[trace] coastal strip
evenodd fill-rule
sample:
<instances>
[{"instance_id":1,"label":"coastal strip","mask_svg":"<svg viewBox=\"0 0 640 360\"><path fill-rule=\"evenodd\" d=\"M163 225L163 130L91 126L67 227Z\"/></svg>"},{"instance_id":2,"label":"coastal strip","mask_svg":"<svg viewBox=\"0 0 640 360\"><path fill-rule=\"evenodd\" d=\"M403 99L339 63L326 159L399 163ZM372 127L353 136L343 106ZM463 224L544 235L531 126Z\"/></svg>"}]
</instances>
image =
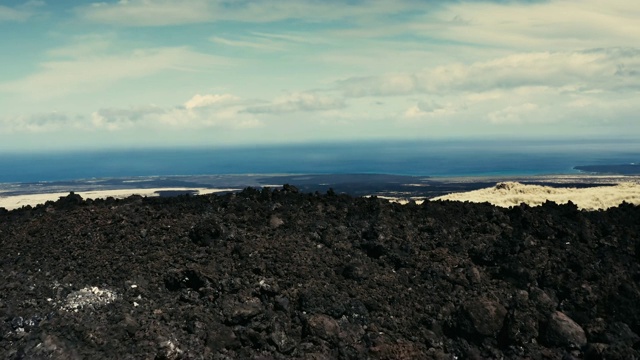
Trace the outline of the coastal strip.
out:
<instances>
[{"instance_id":1,"label":"coastal strip","mask_svg":"<svg viewBox=\"0 0 640 360\"><path fill-rule=\"evenodd\" d=\"M164 192L178 193L181 192L200 195L241 190L237 188L184 188L172 187L170 188L124 189L81 191L75 193L86 199L105 199L109 197L118 198L125 198L134 195L139 195L145 197L155 197ZM44 193L3 196L0 192L0 207L9 210L20 208L24 206L35 206L39 204L43 204L49 201L56 201L62 197L68 196L69 192L54 192L50 193Z\"/></svg>"}]
</instances>

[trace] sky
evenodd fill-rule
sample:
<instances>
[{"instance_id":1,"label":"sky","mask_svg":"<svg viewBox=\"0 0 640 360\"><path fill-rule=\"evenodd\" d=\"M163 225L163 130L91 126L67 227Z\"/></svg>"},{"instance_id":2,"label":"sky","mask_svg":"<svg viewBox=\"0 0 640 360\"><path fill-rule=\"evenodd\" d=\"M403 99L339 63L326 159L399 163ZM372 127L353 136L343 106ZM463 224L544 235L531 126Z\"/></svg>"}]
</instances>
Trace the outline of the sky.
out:
<instances>
[{"instance_id":1,"label":"sky","mask_svg":"<svg viewBox=\"0 0 640 360\"><path fill-rule=\"evenodd\" d=\"M0 151L35 151L151 147L218 146L371 140L501 138L640 138L640 1L632 0L439 0L126 0L97 2L80 0L0 0Z\"/></svg>"}]
</instances>

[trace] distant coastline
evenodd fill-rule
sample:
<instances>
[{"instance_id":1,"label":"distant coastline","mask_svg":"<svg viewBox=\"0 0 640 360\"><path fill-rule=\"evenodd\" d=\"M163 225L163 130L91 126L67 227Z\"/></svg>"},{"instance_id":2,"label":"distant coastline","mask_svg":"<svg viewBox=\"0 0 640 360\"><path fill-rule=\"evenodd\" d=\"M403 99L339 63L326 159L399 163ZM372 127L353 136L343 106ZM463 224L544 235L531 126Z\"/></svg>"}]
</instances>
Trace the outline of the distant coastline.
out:
<instances>
[{"instance_id":1,"label":"distant coastline","mask_svg":"<svg viewBox=\"0 0 640 360\"><path fill-rule=\"evenodd\" d=\"M374 196L405 201L429 199L449 194L466 192L493 187L499 182L510 181L525 184L558 187L585 188L599 186L612 186L626 182L640 182L640 176L572 174L565 175L511 176L439 177L412 176L381 174L253 174L249 175L212 175L129 177L26 183L8 183L0 184L0 206L9 210L28 205L33 206L56 200L72 192L91 199L111 197L121 198L136 194L142 196L163 196L192 195L238 191L245 188L280 187L286 184L294 185L300 192L308 193L333 191L354 196Z\"/></svg>"},{"instance_id":2,"label":"distant coastline","mask_svg":"<svg viewBox=\"0 0 640 360\"><path fill-rule=\"evenodd\" d=\"M452 193L465 192L495 186L497 182L511 181L527 184L580 188L634 181L632 177L640 175L640 166L636 165L640 149L639 142L621 142L612 147L610 142L594 141L437 140L425 140L264 146L225 148L141 149L54 153L0 154L0 199L5 203L12 197L11 207L26 203L19 196L46 194L54 200L60 194L89 193L83 197L135 194L146 196L172 196L230 189L277 187L290 183L306 193L334 191L355 196L375 196L397 199L428 199Z\"/></svg>"}]
</instances>

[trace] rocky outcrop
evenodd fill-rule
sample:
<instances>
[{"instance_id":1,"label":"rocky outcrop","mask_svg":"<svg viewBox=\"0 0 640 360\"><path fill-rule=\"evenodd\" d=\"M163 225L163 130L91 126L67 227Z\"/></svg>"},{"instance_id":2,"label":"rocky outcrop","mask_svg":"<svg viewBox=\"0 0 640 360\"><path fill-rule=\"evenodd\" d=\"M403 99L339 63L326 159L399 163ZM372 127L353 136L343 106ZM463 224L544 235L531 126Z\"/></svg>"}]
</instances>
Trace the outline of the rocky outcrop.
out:
<instances>
[{"instance_id":1,"label":"rocky outcrop","mask_svg":"<svg viewBox=\"0 0 640 360\"><path fill-rule=\"evenodd\" d=\"M375 198L355 198L338 194L303 194L291 185L279 190L248 189L237 194L83 201L73 194L54 203L0 213L0 358L94 358L223 359L246 358L371 359L534 358L627 359L640 356L640 207L628 204L597 212L580 211L576 206L547 202L538 207L520 206L505 209L485 204L434 201L403 206Z\"/></svg>"}]
</instances>

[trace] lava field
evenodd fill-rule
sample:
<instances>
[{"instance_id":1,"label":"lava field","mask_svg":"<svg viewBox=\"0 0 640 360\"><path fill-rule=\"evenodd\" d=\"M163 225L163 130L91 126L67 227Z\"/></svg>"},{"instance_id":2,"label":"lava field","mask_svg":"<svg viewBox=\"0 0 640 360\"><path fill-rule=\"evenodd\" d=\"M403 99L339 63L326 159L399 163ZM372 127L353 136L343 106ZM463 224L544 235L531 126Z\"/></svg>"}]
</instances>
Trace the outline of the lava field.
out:
<instances>
[{"instance_id":1,"label":"lava field","mask_svg":"<svg viewBox=\"0 0 640 360\"><path fill-rule=\"evenodd\" d=\"M507 209L485 204L438 201L400 205L377 198L354 197L333 193L303 193L288 184L281 189L253 189L221 195L86 200L73 193L59 201L10 211L0 209L0 359L531 359L640 359L640 207L626 204L604 211L580 211L574 204L559 205L549 202L539 207L519 206Z\"/></svg>"}]
</instances>

